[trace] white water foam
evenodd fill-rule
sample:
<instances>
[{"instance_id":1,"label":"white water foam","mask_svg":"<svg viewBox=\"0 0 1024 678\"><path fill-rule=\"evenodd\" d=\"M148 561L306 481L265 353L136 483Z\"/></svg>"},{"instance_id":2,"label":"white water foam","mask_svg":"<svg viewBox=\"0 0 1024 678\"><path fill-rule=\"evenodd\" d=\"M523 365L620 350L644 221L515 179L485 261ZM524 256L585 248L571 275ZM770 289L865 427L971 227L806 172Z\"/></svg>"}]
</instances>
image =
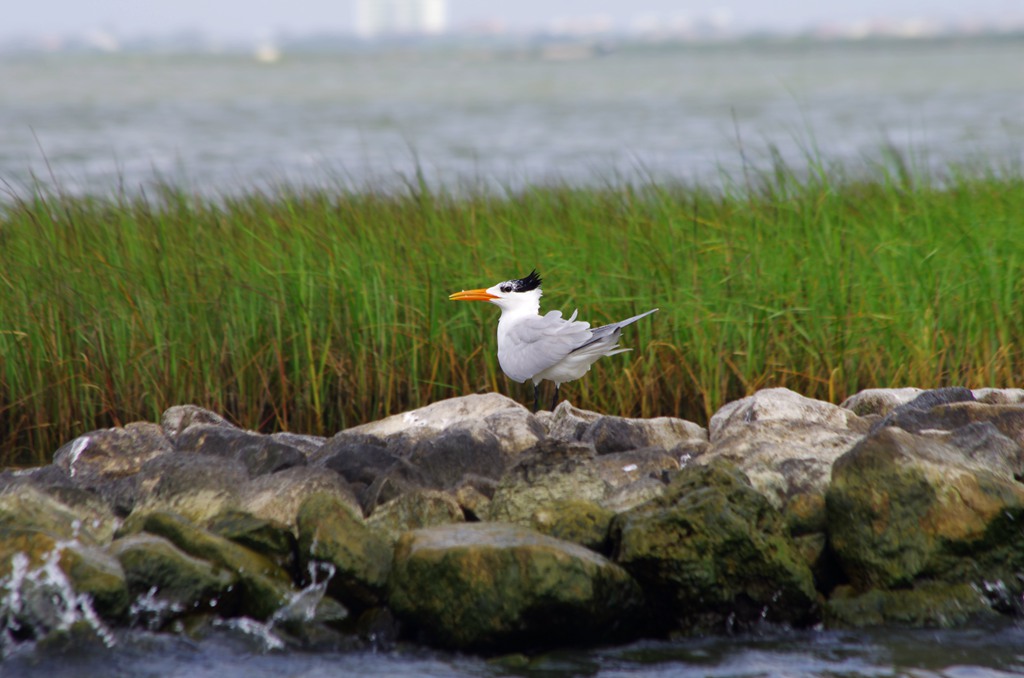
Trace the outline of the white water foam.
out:
<instances>
[{"instance_id":1,"label":"white water foam","mask_svg":"<svg viewBox=\"0 0 1024 678\"><path fill-rule=\"evenodd\" d=\"M31 568L29 556L20 552L11 556L11 572L0 580L0 657L6 657L24 643L37 641L56 633L66 632L82 621L108 648L116 644L115 636L102 622L94 609L90 595L76 593L70 581L60 567L59 562L64 549L76 541L57 542L39 567Z\"/></svg>"},{"instance_id":2,"label":"white water foam","mask_svg":"<svg viewBox=\"0 0 1024 678\"><path fill-rule=\"evenodd\" d=\"M274 630L283 624L294 623L308 623L315 620L318 607L326 592L328 583L335 573L337 569L329 563L311 562L309 566L310 584L292 594L287 602L272 615L265 623L248 617L241 617L214 621L214 625L238 631L257 641L260 647L266 652L281 650L286 647L286 641Z\"/></svg>"}]
</instances>

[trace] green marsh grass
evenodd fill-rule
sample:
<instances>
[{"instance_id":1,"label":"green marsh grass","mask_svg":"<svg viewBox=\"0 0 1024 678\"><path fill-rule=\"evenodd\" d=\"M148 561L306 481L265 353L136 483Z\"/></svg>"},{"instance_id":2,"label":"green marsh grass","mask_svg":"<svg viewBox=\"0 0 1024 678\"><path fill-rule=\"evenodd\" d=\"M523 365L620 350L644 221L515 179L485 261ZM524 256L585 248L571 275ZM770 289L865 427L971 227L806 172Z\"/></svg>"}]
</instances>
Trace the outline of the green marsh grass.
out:
<instances>
[{"instance_id":1,"label":"green marsh grass","mask_svg":"<svg viewBox=\"0 0 1024 678\"><path fill-rule=\"evenodd\" d=\"M62 443L90 429L158 418L169 405L197 402L248 428L331 435L339 429L444 398L495 390L529 403L529 389L503 377L494 356L497 308L448 302L449 293L524 275L535 266L545 278L542 309L580 310L581 318L600 324L659 306L662 312L629 328L622 341L635 352L599 361L588 375L563 387L563 395L578 406L626 416L673 415L703 422L723 403L765 387L782 386L834 403L866 387L1019 386L1024 368L1020 340L1024 318L1018 307L1024 263L1024 180L1019 172L956 171L918 178L897 163L855 180L820 167L801 177L783 166L722 189L652 183L600 188L544 185L506 193L455 195L413 183L405 193L289 189L213 200L166 188L156 197L80 198L39 190L32 198L9 198L0 209L0 466L44 463Z\"/></svg>"}]
</instances>

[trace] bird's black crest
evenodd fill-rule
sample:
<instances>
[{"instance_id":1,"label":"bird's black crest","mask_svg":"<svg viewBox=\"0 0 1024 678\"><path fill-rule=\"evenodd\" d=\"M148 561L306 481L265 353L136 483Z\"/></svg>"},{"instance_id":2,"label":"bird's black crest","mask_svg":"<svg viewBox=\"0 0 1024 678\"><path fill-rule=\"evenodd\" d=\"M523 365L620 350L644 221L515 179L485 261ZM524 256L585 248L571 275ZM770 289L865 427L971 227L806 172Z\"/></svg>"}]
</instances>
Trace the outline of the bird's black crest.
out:
<instances>
[{"instance_id":1,"label":"bird's black crest","mask_svg":"<svg viewBox=\"0 0 1024 678\"><path fill-rule=\"evenodd\" d=\"M533 290L541 286L542 279L536 270L534 268L529 275L524 278L513 281L516 292L523 292Z\"/></svg>"}]
</instances>

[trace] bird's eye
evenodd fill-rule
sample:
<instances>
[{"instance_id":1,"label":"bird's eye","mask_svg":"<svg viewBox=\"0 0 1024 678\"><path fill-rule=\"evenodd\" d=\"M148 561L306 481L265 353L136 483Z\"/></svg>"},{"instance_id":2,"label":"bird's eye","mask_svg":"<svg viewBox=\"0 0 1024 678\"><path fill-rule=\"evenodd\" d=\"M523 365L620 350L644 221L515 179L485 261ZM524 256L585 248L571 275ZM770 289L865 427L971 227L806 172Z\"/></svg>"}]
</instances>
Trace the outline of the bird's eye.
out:
<instances>
[{"instance_id":1,"label":"bird's eye","mask_svg":"<svg viewBox=\"0 0 1024 678\"><path fill-rule=\"evenodd\" d=\"M512 285L509 283L505 283L500 286L500 291L504 293L508 293L512 291Z\"/></svg>"}]
</instances>

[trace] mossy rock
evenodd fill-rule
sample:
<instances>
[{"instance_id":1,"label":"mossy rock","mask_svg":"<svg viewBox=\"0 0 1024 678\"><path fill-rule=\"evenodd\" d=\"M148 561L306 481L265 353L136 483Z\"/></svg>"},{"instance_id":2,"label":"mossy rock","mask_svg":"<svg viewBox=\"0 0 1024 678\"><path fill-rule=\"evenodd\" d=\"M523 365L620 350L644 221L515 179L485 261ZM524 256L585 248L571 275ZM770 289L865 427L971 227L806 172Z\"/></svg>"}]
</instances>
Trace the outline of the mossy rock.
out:
<instances>
[{"instance_id":1,"label":"mossy rock","mask_svg":"<svg viewBox=\"0 0 1024 678\"><path fill-rule=\"evenodd\" d=\"M76 539L86 545L100 545L110 541L119 524L118 520L108 508L97 503L86 502L73 508L48 494L29 485L14 485L0 492L0 533L5 529L29 529L43 531L61 539Z\"/></svg>"},{"instance_id":2,"label":"mossy rock","mask_svg":"<svg viewBox=\"0 0 1024 678\"><path fill-rule=\"evenodd\" d=\"M632 622L643 598L638 586L625 570L599 555L576 544L558 540L520 526L500 523L466 523L427 528L406 533L398 542L389 587L389 602L396 615L429 641L447 647L491 651L505 651L580 642L596 642L635 628Z\"/></svg>"},{"instance_id":3,"label":"mossy rock","mask_svg":"<svg viewBox=\"0 0 1024 678\"><path fill-rule=\"evenodd\" d=\"M532 525L532 516L537 510L563 500L573 499L600 502L609 492L609 486L602 477L595 461L595 452L592 445L572 442L546 441L518 460L501 478L488 508L488 520L505 522L528 526Z\"/></svg>"},{"instance_id":4,"label":"mossy rock","mask_svg":"<svg viewBox=\"0 0 1024 678\"><path fill-rule=\"evenodd\" d=\"M616 513L592 501L565 499L537 508L531 517L531 526L539 532L563 540L579 544L597 552L607 554L609 526Z\"/></svg>"},{"instance_id":5,"label":"mossy rock","mask_svg":"<svg viewBox=\"0 0 1024 678\"><path fill-rule=\"evenodd\" d=\"M789 535L781 515L738 469L726 462L715 461L706 466L684 468L672 480L665 495L619 515L613 520L611 531L615 560L641 582L658 623L689 633L719 630L735 624L755 623L765 619L801 625L817 620L817 595L809 567Z\"/></svg>"},{"instance_id":6,"label":"mossy rock","mask_svg":"<svg viewBox=\"0 0 1024 678\"><path fill-rule=\"evenodd\" d=\"M410 530L436 525L463 522L465 518L463 511L456 499L450 493L434 490L412 490L376 507L366 522L368 526L386 539L389 543L394 544L403 533Z\"/></svg>"},{"instance_id":7,"label":"mossy rock","mask_svg":"<svg viewBox=\"0 0 1024 678\"><path fill-rule=\"evenodd\" d=\"M392 548L386 540L368 527L364 521L348 503L329 493L318 493L308 497L300 507L297 518L300 560L305 568L313 561L329 563L335 571L328 588L329 593L350 608L363 609L382 603L392 559Z\"/></svg>"},{"instance_id":8,"label":"mossy rock","mask_svg":"<svg viewBox=\"0 0 1024 678\"><path fill-rule=\"evenodd\" d=\"M868 628L886 625L919 628L957 628L987 618L998 617L985 597L976 587L966 584L947 584L939 582L930 582L913 588L884 591L876 589L858 595L851 587L839 587L825 606L827 625L832 628Z\"/></svg>"},{"instance_id":9,"label":"mossy rock","mask_svg":"<svg viewBox=\"0 0 1024 678\"><path fill-rule=\"evenodd\" d=\"M937 438L912 434L890 426L871 434L835 463L832 484L826 494L830 543L851 583L859 590L908 587L921 577L959 584L1011 575L1003 565L1009 561L1024 566L1024 537L1016 521L1024 512L1024 488L1011 476L998 475L968 458L964 452Z\"/></svg>"},{"instance_id":10,"label":"mossy rock","mask_svg":"<svg viewBox=\"0 0 1024 678\"><path fill-rule=\"evenodd\" d=\"M221 514L212 520L208 526L209 531L252 550L270 559L294 576L298 574L297 549L297 538L287 526L277 521L261 518L244 511L231 510Z\"/></svg>"},{"instance_id":11,"label":"mossy rock","mask_svg":"<svg viewBox=\"0 0 1024 678\"><path fill-rule=\"evenodd\" d=\"M291 579L287 572L271 560L252 550L200 528L178 515L167 513L155 513L145 516L141 525L146 532L164 537L180 549L193 556L223 567L238 576L240 584L239 601L241 613L259 619L265 619L289 602L294 590Z\"/></svg>"},{"instance_id":12,"label":"mossy rock","mask_svg":"<svg viewBox=\"0 0 1024 678\"><path fill-rule=\"evenodd\" d=\"M145 595L152 591L154 597L162 603L164 608L175 616L195 611L208 611L211 607L224 615L236 607L233 592L239 581L238 575L226 568L189 555L163 537L141 533L112 542L108 550L121 564L133 596Z\"/></svg>"},{"instance_id":13,"label":"mossy rock","mask_svg":"<svg viewBox=\"0 0 1024 678\"><path fill-rule=\"evenodd\" d=\"M62 540L47 532L31 529L2 529L0 533L0 580L11 575L17 557L22 557L29 571L46 567L47 563L55 562L75 594L88 596L96 613L106 619L118 620L123 618L127 612L130 600L126 576L117 560L99 548L72 541Z\"/></svg>"}]
</instances>

